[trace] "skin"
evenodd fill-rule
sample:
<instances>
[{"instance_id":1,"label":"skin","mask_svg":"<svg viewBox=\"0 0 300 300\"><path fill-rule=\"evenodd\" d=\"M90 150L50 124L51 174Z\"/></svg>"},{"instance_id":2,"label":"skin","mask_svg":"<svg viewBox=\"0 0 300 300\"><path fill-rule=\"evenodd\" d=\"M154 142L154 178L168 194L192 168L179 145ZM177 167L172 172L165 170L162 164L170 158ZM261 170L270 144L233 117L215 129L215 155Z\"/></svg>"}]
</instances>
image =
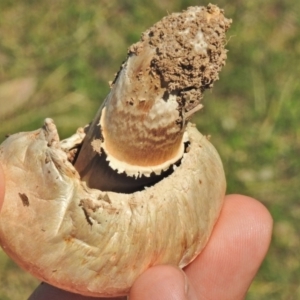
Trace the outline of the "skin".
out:
<instances>
[{"instance_id":1,"label":"skin","mask_svg":"<svg viewBox=\"0 0 300 300\"><path fill-rule=\"evenodd\" d=\"M272 217L266 208L259 202L252 198L240 195L227 195L225 199L225 203L212 235L204 251L188 266L182 271L175 266L167 265L156 266L149 269L138 278L132 288L129 296L130 300L144 299L185 300L201 299L206 300L218 299L222 300L243 299L268 250L271 238L272 228ZM47 284L43 283L34 291L28 300L48 300L52 299L63 300L82 300L111 299L126 300L126 297L116 298L99 298L85 297L60 290ZM4 198L4 176L0 165L0 209Z\"/></svg>"}]
</instances>

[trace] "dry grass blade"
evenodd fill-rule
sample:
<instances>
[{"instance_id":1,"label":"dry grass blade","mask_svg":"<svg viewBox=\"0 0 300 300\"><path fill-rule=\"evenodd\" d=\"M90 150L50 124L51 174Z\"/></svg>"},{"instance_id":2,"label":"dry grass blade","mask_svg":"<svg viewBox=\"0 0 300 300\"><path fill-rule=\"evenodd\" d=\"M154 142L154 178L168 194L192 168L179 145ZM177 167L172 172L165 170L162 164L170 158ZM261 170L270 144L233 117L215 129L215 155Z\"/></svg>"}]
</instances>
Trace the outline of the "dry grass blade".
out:
<instances>
[{"instance_id":1,"label":"dry grass blade","mask_svg":"<svg viewBox=\"0 0 300 300\"><path fill-rule=\"evenodd\" d=\"M2 119L9 115L13 113L18 109L22 107L30 98L35 92L37 83L35 78L31 77L26 78L20 78L4 82L0 86L0 101L1 105L0 112L0 118Z\"/></svg>"}]
</instances>

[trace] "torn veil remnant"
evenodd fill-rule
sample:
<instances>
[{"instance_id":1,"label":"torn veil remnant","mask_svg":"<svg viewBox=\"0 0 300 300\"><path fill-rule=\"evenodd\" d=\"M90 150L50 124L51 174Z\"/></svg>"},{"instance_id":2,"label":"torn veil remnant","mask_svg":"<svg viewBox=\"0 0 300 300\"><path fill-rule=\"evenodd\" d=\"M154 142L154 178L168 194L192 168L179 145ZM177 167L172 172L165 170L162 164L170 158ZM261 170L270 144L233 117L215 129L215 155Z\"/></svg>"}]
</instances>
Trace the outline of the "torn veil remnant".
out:
<instances>
[{"instance_id":1,"label":"torn veil remnant","mask_svg":"<svg viewBox=\"0 0 300 300\"><path fill-rule=\"evenodd\" d=\"M211 143L188 121L192 115L202 107L201 100L205 89L211 88L226 59L225 34L231 22L223 16L223 11L212 4L205 7L191 7L183 12L169 15L153 26L142 35L141 41L130 47L127 59L113 82L111 91L91 124L61 142L54 121L47 118L43 127L39 130L11 135L0 146L0 162L4 170L6 181L6 193L0 217L0 243L3 248L18 264L41 280L66 290L89 296L101 297L127 295L135 279L149 267L159 264L175 264L182 268L192 261L201 251L207 242L222 206L226 183L221 160Z\"/></svg>"}]
</instances>

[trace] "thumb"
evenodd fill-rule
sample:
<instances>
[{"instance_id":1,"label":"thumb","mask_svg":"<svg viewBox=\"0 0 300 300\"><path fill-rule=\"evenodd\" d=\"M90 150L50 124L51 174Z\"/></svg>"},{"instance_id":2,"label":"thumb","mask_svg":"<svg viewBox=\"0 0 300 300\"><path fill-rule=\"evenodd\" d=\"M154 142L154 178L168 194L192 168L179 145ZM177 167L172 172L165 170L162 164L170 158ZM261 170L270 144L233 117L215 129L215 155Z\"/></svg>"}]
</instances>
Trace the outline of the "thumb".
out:
<instances>
[{"instance_id":1,"label":"thumb","mask_svg":"<svg viewBox=\"0 0 300 300\"><path fill-rule=\"evenodd\" d=\"M197 299L195 292L193 288L188 281L188 279L183 271L178 268L174 266L168 265L159 265L151 268L144 272L135 282L130 291L129 299L132 300L142 299L145 300L152 299L161 300L159 299L168 300L192 300Z\"/></svg>"}]
</instances>

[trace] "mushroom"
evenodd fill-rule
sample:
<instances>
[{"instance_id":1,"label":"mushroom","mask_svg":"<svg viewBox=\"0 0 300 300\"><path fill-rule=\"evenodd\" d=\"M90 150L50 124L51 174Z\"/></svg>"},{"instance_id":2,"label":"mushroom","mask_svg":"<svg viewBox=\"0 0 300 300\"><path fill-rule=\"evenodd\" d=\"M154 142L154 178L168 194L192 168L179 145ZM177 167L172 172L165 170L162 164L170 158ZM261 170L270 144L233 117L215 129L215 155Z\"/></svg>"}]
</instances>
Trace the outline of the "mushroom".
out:
<instances>
[{"instance_id":1,"label":"mushroom","mask_svg":"<svg viewBox=\"0 0 300 300\"><path fill-rule=\"evenodd\" d=\"M221 209L226 186L222 162L212 144L189 121L192 115L202 107L201 101L204 89L211 88L226 60L225 35L231 21L225 18L222 10L213 5L205 7L191 7L181 13L174 13L164 18L144 33L140 41L129 48L128 58L116 76L110 92L92 123L61 142L53 119L46 119L43 127L35 131L19 133L10 136L0 145L0 162L3 167L6 180L6 194L0 217L0 242L5 252L23 268L41 280L65 290L89 296L115 296L127 294L135 279L149 267L159 264L175 264L182 268L191 262L205 246Z\"/></svg>"}]
</instances>

